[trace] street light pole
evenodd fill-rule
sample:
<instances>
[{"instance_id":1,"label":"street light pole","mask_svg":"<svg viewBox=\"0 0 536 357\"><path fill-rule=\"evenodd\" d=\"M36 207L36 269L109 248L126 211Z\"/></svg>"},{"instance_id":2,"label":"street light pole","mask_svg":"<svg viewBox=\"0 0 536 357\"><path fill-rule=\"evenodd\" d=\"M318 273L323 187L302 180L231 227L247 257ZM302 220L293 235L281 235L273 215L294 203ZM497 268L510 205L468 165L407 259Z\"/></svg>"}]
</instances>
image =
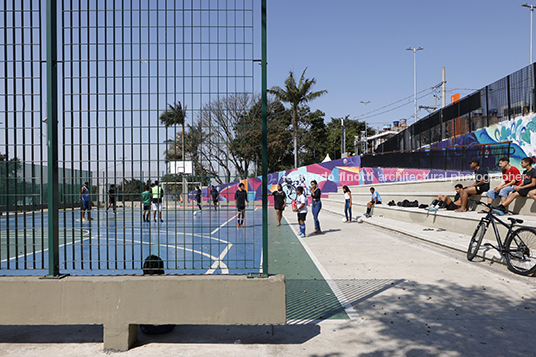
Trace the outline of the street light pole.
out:
<instances>
[{"instance_id":1,"label":"street light pole","mask_svg":"<svg viewBox=\"0 0 536 357\"><path fill-rule=\"evenodd\" d=\"M346 154L346 151L345 146L346 148L345 139L345 130L344 119L346 118L341 118L341 158L346 157L345 152Z\"/></svg>"},{"instance_id":2,"label":"street light pole","mask_svg":"<svg viewBox=\"0 0 536 357\"><path fill-rule=\"evenodd\" d=\"M364 104L365 106L365 122L364 120L365 127L364 134L365 132L364 139L365 139L364 150L365 154L368 150L367 133L367 104L372 103L369 101L361 101L360 103ZM363 138L362 139L363 141Z\"/></svg>"},{"instance_id":3,"label":"street light pole","mask_svg":"<svg viewBox=\"0 0 536 357\"><path fill-rule=\"evenodd\" d=\"M533 113L533 98L534 92L533 67L532 62L533 64L533 13L535 6L533 5L524 4L521 6L529 8L531 12L530 33L530 65L529 63L530 86L531 90L529 98L529 111Z\"/></svg>"},{"instance_id":4,"label":"street light pole","mask_svg":"<svg viewBox=\"0 0 536 357\"><path fill-rule=\"evenodd\" d=\"M414 121L416 124L417 118L417 80L416 61L416 52L424 49L421 47L417 48L413 47L415 48L407 48L407 50L413 51L414 55Z\"/></svg>"}]
</instances>

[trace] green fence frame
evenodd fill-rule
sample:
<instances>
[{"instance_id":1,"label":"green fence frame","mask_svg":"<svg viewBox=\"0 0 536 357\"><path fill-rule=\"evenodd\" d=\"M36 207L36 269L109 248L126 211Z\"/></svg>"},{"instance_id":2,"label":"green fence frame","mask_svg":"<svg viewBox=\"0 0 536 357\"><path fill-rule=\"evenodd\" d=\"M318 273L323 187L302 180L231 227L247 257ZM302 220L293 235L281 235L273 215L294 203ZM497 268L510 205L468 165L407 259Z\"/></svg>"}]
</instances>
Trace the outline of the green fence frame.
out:
<instances>
[{"instance_id":1,"label":"green fence frame","mask_svg":"<svg viewBox=\"0 0 536 357\"><path fill-rule=\"evenodd\" d=\"M78 228L60 226L60 216L75 215L75 209L67 204L78 199L78 184L88 179L100 210L109 184L137 181L141 183L169 178L167 171L168 157L159 158L163 148L182 148L181 158L192 161L195 157L188 150L197 118L201 116L206 103L218 100L222 96L250 96L250 102L254 102L254 53L260 49L262 82L259 100L262 104L262 127L247 127L251 131L262 131L262 181L267 182L266 148L267 144L266 23L266 0L237 0L197 2L193 0L179 0L147 4L142 0L134 0L121 9L122 0L98 0L91 4L78 0L68 3L55 0L29 0L19 3L14 0L4 3L4 54L7 65L0 79L10 96L30 93L30 88L9 89L11 79L25 81L24 68L21 75L14 73L31 61L45 63L41 90L35 91L46 109L46 120L36 129L33 116L31 122L32 129L46 137L46 160L27 159L25 152L21 161L23 165L32 164L31 184L39 179L32 173L36 167L47 172L46 184L41 182L40 194L46 193L48 228L41 235L42 250L47 248L48 278L60 278L67 263L60 260L60 253L67 253L65 234L76 236ZM199 159L199 167L194 163L194 174L176 176L186 188L185 181L207 183L227 182L254 176L259 168L240 174L221 173L222 167L206 172L203 165L212 165L206 157ZM164 126L160 121L141 124L142 117L166 111L174 95L191 121L183 120L182 128ZM15 132L20 129L14 118L18 103L14 99L12 112L6 99L5 158L16 157L24 145ZM262 200L262 266L258 267L262 277L268 275L268 187L263 183ZM127 109L120 110L115 97L109 96L110 91L124 90L126 81L136 82L140 91L120 97L125 108L128 103L140 105L128 112L129 116L139 115L141 121L126 123ZM30 58L23 52L18 54L16 49L25 45L16 31L25 27L36 28L30 37L40 49ZM31 246L27 233L32 227L24 225L24 231L17 226L9 227L6 235L7 247L0 248L11 255L10 234L14 233L17 245L22 234L24 249ZM156 59L149 66L148 75L137 74L125 75L128 66L134 74L134 48L143 57ZM81 270L106 270L120 267L122 262L91 256L88 265ZM135 152L135 143L117 139L117 133L133 140L135 130L143 137L143 130L152 131L155 140L141 138L139 168ZM253 15L261 10L261 47L256 49ZM27 216L27 207L11 207L7 204L8 217ZM221 128L210 123L202 139L213 136ZM14 270L37 269L23 259L14 266ZM74 154L76 145L88 145L87 153ZM173 30L182 34L182 40L167 40ZM243 108L225 109L239 116L247 115ZM117 198L124 204L133 194L119 193ZM77 123L89 123L96 117L99 124L76 128ZM41 142L32 140L31 147L44 153ZM156 36L154 40L141 39L143 30ZM191 208L174 209L175 218ZM25 16L40 20L27 26ZM45 209L31 213L44 217ZM8 35L8 26L14 27L13 36ZM229 143L219 138L215 146ZM88 118L75 123L75 116ZM82 165L82 157L87 154L88 162ZM110 228L107 220L101 228ZM175 80L175 90L168 87ZM148 101L147 107L137 101ZM9 192L0 192L7 199ZM39 252L33 243L34 255ZM141 266L141 259L136 259L137 266ZM209 55L203 58L207 47ZM133 207L128 214L135 215ZM141 88L145 82L149 89ZM177 91L178 81L182 89ZM151 106L154 101L161 105ZM145 151L150 159L143 157Z\"/></svg>"}]
</instances>

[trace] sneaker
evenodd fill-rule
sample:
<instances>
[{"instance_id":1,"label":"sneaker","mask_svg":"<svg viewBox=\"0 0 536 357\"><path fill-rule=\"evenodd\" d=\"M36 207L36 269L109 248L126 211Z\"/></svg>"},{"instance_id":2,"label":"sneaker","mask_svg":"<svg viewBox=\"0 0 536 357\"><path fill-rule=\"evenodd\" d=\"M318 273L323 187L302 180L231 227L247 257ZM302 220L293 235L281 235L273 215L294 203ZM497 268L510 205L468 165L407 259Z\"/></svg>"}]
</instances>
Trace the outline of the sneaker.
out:
<instances>
[{"instance_id":1,"label":"sneaker","mask_svg":"<svg viewBox=\"0 0 536 357\"><path fill-rule=\"evenodd\" d=\"M240 223L237 223L237 227L240 227L241 226Z\"/></svg>"},{"instance_id":2,"label":"sneaker","mask_svg":"<svg viewBox=\"0 0 536 357\"><path fill-rule=\"evenodd\" d=\"M429 206L425 208L425 210L429 210L433 208L435 206L431 204Z\"/></svg>"},{"instance_id":3,"label":"sneaker","mask_svg":"<svg viewBox=\"0 0 536 357\"><path fill-rule=\"evenodd\" d=\"M164 222L164 220L162 219L160 219L160 222Z\"/></svg>"},{"instance_id":4,"label":"sneaker","mask_svg":"<svg viewBox=\"0 0 536 357\"><path fill-rule=\"evenodd\" d=\"M507 208L505 207L501 204L498 205L500 206L494 207L493 208L493 209L498 210L503 212L504 213L502 214L507 213Z\"/></svg>"},{"instance_id":5,"label":"sneaker","mask_svg":"<svg viewBox=\"0 0 536 357\"><path fill-rule=\"evenodd\" d=\"M438 208L434 206L430 207L428 207L428 211L434 212L439 210L438 209Z\"/></svg>"}]
</instances>

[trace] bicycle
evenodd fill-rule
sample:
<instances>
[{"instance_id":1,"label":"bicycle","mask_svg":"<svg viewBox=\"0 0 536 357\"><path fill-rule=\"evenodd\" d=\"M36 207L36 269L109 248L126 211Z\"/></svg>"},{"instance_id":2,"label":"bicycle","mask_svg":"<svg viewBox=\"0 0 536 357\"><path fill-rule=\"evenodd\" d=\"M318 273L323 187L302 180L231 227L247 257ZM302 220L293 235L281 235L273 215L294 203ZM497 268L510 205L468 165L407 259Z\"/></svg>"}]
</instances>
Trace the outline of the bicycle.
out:
<instances>
[{"instance_id":1,"label":"bicycle","mask_svg":"<svg viewBox=\"0 0 536 357\"><path fill-rule=\"evenodd\" d=\"M497 247L490 243L485 243L484 246L490 246L499 252L505 259L510 270L517 274L524 275L529 275L536 272L536 229L529 227L522 227L514 230L514 225L523 223L522 219L508 217L510 224L506 223L497 217L496 214L501 214L490 205L479 201L474 201L478 204L486 205L490 210L480 221L475 230L470 242L467 252L467 260L472 261L479 249L483 239L490 224L492 225L497 242ZM503 244L498 230L498 226L496 222L507 228L508 232Z\"/></svg>"}]
</instances>

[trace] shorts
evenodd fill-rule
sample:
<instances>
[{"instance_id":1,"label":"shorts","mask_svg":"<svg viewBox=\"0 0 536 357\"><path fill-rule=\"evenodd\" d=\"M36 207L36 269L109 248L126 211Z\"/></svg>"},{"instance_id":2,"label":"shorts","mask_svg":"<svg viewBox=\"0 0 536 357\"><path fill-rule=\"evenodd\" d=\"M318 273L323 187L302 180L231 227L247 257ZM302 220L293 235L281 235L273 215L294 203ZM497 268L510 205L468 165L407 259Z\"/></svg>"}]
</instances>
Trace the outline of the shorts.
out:
<instances>
[{"instance_id":1,"label":"shorts","mask_svg":"<svg viewBox=\"0 0 536 357\"><path fill-rule=\"evenodd\" d=\"M115 204L116 200L115 201L115 197L109 197L109 203L111 204Z\"/></svg>"},{"instance_id":2,"label":"shorts","mask_svg":"<svg viewBox=\"0 0 536 357\"><path fill-rule=\"evenodd\" d=\"M522 197L526 197L530 191L535 190L535 188L533 187L528 187L530 188L521 189L516 192Z\"/></svg>"},{"instance_id":3,"label":"shorts","mask_svg":"<svg viewBox=\"0 0 536 357\"><path fill-rule=\"evenodd\" d=\"M90 201L82 201L82 210L90 210Z\"/></svg>"},{"instance_id":4,"label":"shorts","mask_svg":"<svg viewBox=\"0 0 536 357\"><path fill-rule=\"evenodd\" d=\"M489 191L489 186L485 185L482 185L478 186L474 186L476 191L475 195L480 195L483 193L481 192ZM470 188L468 187L463 187L464 190ZM471 196L470 194L469 196Z\"/></svg>"},{"instance_id":5,"label":"shorts","mask_svg":"<svg viewBox=\"0 0 536 357\"><path fill-rule=\"evenodd\" d=\"M376 203L374 201L374 200L369 201L373 204L381 204L383 203L380 201L379 201Z\"/></svg>"},{"instance_id":6,"label":"shorts","mask_svg":"<svg viewBox=\"0 0 536 357\"><path fill-rule=\"evenodd\" d=\"M447 205L446 209L449 210L455 210L461 207L455 204L452 201Z\"/></svg>"},{"instance_id":7,"label":"shorts","mask_svg":"<svg viewBox=\"0 0 536 357\"><path fill-rule=\"evenodd\" d=\"M219 200L216 198L217 199L213 199L213 203L216 204L217 204Z\"/></svg>"},{"instance_id":8,"label":"shorts","mask_svg":"<svg viewBox=\"0 0 536 357\"><path fill-rule=\"evenodd\" d=\"M489 191L489 186L485 185L480 185L475 187L477 194L481 194L486 191Z\"/></svg>"},{"instance_id":9,"label":"shorts","mask_svg":"<svg viewBox=\"0 0 536 357\"><path fill-rule=\"evenodd\" d=\"M161 202L157 203L158 202L153 202L153 209L156 211L162 211L162 204Z\"/></svg>"},{"instance_id":10,"label":"shorts","mask_svg":"<svg viewBox=\"0 0 536 357\"><path fill-rule=\"evenodd\" d=\"M274 205L274 209L276 210L283 211L285 209L285 205Z\"/></svg>"},{"instance_id":11,"label":"shorts","mask_svg":"<svg viewBox=\"0 0 536 357\"><path fill-rule=\"evenodd\" d=\"M495 190L488 190L486 194L486 196L493 200L499 197L503 197L507 198L510 193L514 192L514 187L513 185L502 188L499 192L495 192Z\"/></svg>"},{"instance_id":12,"label":"shorts","mask_svg":"<svg viewBox=\"0 0 536 357\"><path fill-rule=\"evenodd\" d=\"M306 218L307 212L303 212L305 213L297 213L298 222L299 221L306 221Z\"/></svg>"},{"instance_id":13,"label":"shorts","mask_svg":"<svg viewBox=\"0 0 536 357\"><path fill-rule=\"evenodd\" d=\"M143 210L145 211L149 211L150 209L150 203L143 203Z\"/></svg>"},{"instance_id":14,"label":"shorts","mask_svg":"<svg viewBox=\"0 0 536 357\"><path fill-rule=\"evenodd\" d=\"M237 211L241 212L239 211L244 211L246 207L244 206L236 206L237 210Z\"/></svg>"}]
</instances>

